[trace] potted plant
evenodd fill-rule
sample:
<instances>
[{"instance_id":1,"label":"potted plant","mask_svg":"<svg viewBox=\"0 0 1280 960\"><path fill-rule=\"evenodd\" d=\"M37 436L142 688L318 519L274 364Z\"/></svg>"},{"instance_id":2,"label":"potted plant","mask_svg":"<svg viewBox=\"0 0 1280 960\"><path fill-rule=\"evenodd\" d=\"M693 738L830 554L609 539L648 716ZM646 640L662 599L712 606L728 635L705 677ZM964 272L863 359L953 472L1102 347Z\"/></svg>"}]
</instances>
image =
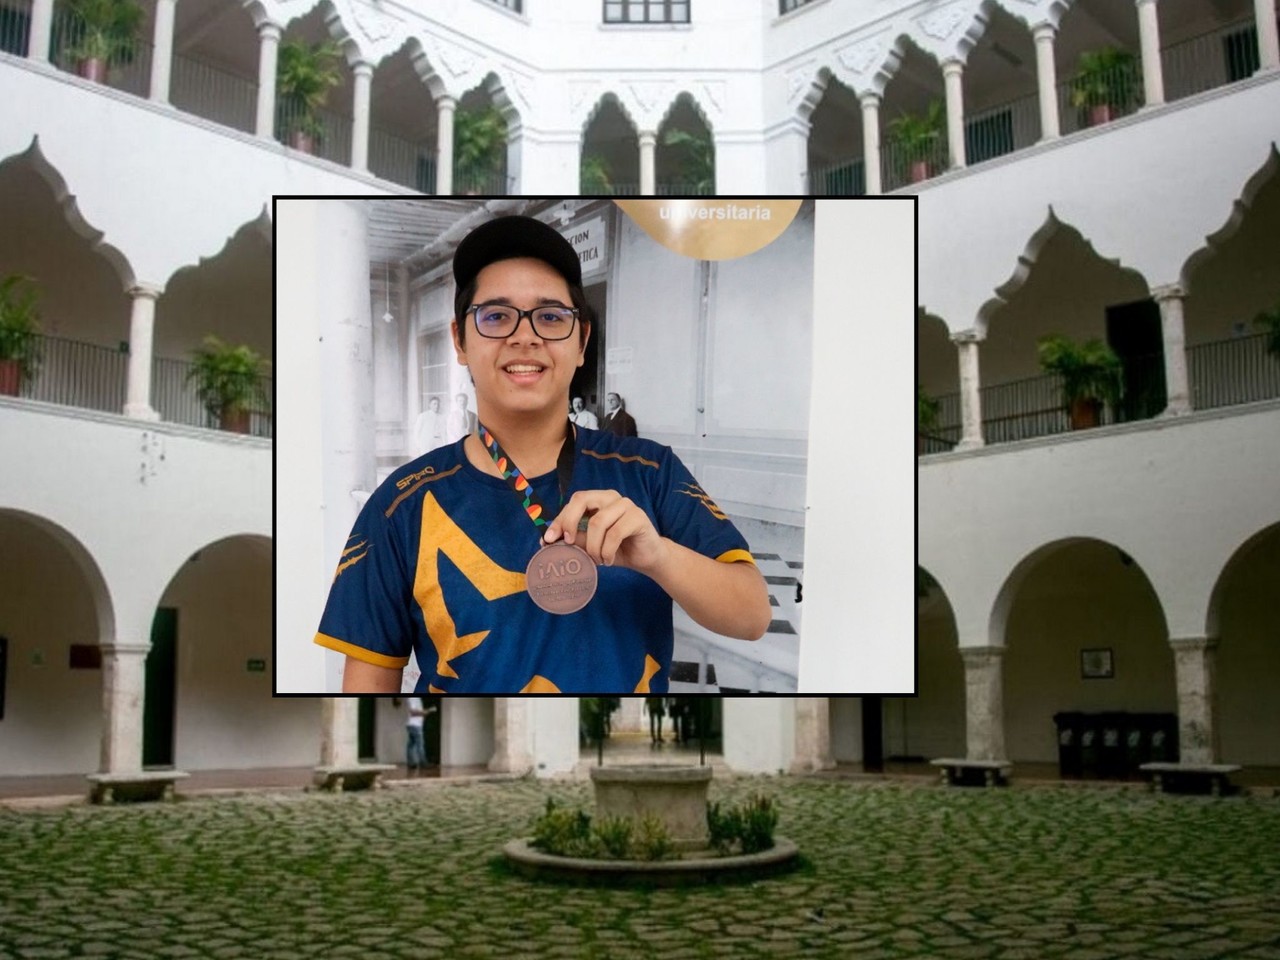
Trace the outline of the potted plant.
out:
<instances>
[{"instance_id":1,"label":"potted plant","mask_svg":"<svg viewBox=\"0 0 1280 960\"><path fill-rule=\"evenodd\" d=\"M474 195L489 193L495 180L502 173L506 132L506 122L497 108L490 105L477 110L457 110L454 115L454 192Z\"/></svg>"},{"instance_id":2,"label":"potted plant","mask_svg":"<svg viewBox=\"0 0 1280 960\"><path fill-rule=\"evenodd\" d=\"M232 346L209 334L194 354L195 362L187 377L188 382L195 381L197 393L210 417L217 419L222 430L247 434L249 430L249 417L251 410L264 408L268 402L262 387L262 380L269 370L271 363L246 345Z\"/></svg>"},{"instance_id":3,"label":"potted plant","mask_svg":"<svg viewBox=\"0 0 1280 960\"><path fill-rule=\"evenodd\" d=\"M680 129L670 129L664 135L662 141L664 146L677 148L681 153L678 161L680 182L684 189L697 196L714 195L715 174L714 149L709 136L696 136Z\"/></svg>"},{"instance_id":4,"label":"potted plant","mask_svg":"<svg viewBox=\"0 0 1280 960\"><path fill-rule=\"evenodd\" d=\"M1140 81L1137 72L1137 60L1131 52L1111 47L1105 47L1097 50L1082 53L1078 63L1077 74L1070 84L1071 103L1075 108L1088 110L1088 126L1095 126L1106 123L1138 102Z\"/></svg>"},{"instance_id":5,"label":"potted plant","mask_svg":"<svg viewBox=\"0 0 1280 960\"><path fill-rule=\"evenodd\" d=\"M921 385L917 384L917 455L924 453L924 442L936 428L939 412L939 403L927 393Z\"/></svg>"},{"instance_id":6,"label":"potted plant","mask_svg":"<svg viewBox=\"0 0 1280 960\"><path fill-rule=\"evenodd\" d=\"M901 113L887 124L889 140L895 149L900 163L906 166L910 182L917 183L927 179L932 175L931 163L937 155L944 122L943 106L940 100L932 100L924 114Z\"/></svg>"},{"instance_id":7,"label":"potted plant","mask_svg":"<svg viewBox=\"0 0 1280 960\"><path fill-rule=\"evenodd\" d=\"M1072 429L1083 429L1097 426L1101 420L1101 411L1104 404L1116 407L1123 393L1123 368L1120 359L1106 344L1096 339L1080 344L1060 335L1050 335L1038 341L1038 353L1041 366L1046 372L1060 376L1063 382L1063 402L1070 415Z\"/></svg>"},{"instance_id":8,"label":"potted plant","mask_svg":"<svg viewBox=\"0 0 1280 960\"><path fill-rule=\"evenodd\" d=\"M39 291L32 278L18 274L12 274L0 279L0 395L18 396L23 378L33 378L39 362L40 342L38 336L39 316L37 306Z\"/></svg>"},{"instance_id":9,"label":"potted plant","mask_svg":"<svg viewBox=\"0 0 1280 960\"><path fill-rule=\"evenodd\" d=\"M277 85L282 131L290 146L307 153L315 153L324 131L318 112L325 105L329 90L339 83L340 48L333 41L309 45L302 41L290 41L280 45L277 68Z\"/></svg>"},{"instance_id":10,"label":"potted plant","mask_svg":"<svg viewBox=\"0 0 1280 960\"><path fill-rule=\"evenodd\" d=\"M1280 361L1280 302L1270 309L1259 313L1254 320L1254 324L1262 329L1266 335L1266 352L1276 359Z\"/></svg>"},{"instance_id":11,"label":"potted plant","mask_svg":"<svg viewBox=\"0 0 1280 960\"><path fill-rule=\"evenodd\" d=\"M78 73L83 77L97 83L104 83L108 66L131 63L138 37L145 15L143 7L134 0L66 0L65 45L64 52L77 66Z\"/></svg>"}]
</instances>

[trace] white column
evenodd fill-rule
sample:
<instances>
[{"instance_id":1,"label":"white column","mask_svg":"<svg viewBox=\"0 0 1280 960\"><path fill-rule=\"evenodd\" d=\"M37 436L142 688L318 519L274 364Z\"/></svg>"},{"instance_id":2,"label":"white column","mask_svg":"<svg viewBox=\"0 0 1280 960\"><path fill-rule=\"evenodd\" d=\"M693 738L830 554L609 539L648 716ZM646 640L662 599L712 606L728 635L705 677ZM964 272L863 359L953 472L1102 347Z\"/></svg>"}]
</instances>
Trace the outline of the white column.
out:
<instances>
[{"instance_id":1,"label":"white column","mask_svg":"<svg viewBox=\"0 0 1280 960\"><path fill-rule=\"evenodd\" d=\"M639 142L639 164L640 176L639 191L641 196L654 196L656 191L656 133L651 131L641 131L638 138Z\"/></svg>"},{"instance_id":2,"label":"white column","mask_svg":"<svg viewBox=\"0 0 1280 960\"><path fill-rule=\"evenodd\" d=\"M1218 743L1214 720L1215 692L1215 664L1216 638L1196 636L1192 637L1171 637L1169 642L1174 654L1179 727L1179 762L1196 764L1215 763L1218 755Z\"/></svg>"},{"instance_id":3,"label":"white column","mask_svg":"<svg viewBox=\"0 0 1280 960\"><path fill-rule=\"evenodd\" d=\"M865 196L879 195L882 191L880 147L880 126L879 115L880 95L870 91L859 96L862 109Z\"/></svg>"},{"instance_id":4,"label":"white column","mask_svg":"<svg viewBox=\"0 0 1280 960\"><path fill-rule=\"evenodd\" d=\"M980 393L979 340L975 334L957 334L952 337L958 350L962 428L961 438L956 449L963 450L984 446Z\"/></svg>"},{"instance_id":5,"label":"white column","mask_svg":"<svg viewBox=\"0 0 1280 960\"><path fill-rule=\"evenodd\" d=\"M494 772L522 774L528 773L533 767L532 744L530 713L532 702L530 698L501 698L494 698L494 752L489 761L488 768Z\"/></svg>"},{"instance_id":6,"label":"white column","mask_svg":"<svg viewBox=\"0 0 1280 960\"><path fill-rule=\"evenodd\" d=\"M1060 136L1059 108L1056 85L1056 71L1054 45L1057 29L1051 24L1044 23L1034 26L1033 31L1036 53L1037 78L1042 141L1055 139Z\"/></svg>"},{"instance_id":7,"label":"white column","mask_svg":"<svg viewBox=\"0 0 1280 960\"><path fill-rule=\"evenodd\" d=\"M1164 103L1164 91L1161 60L1157 0L1135 0L1138 11L1145 105L1149 107Z\"/></svg>"},{"instance_id":8,"label":"white column","mask_svg":"<svg viewBox=\"0 0 1280 960\"><path fill-rule=\"evenodd\" d=\"M1153 296L1160 307L1167 401L1167 406L1163 413L1167 416L1188 413L1192 410L1185 346L1183 303L1186 295L1180 286L1172 284L1152 289Z\"/></svg>"},{"instance_id":9,"label":"white column","mask_svg":"<svg viewBox=\"0 0 1280 960\"><path fill-rule=\"evenodd\" d=\"M50 49L54 6L53 0L33 0L29 31L28 58L37 61L48 62Z\"/></svg>"},{"instance_id":10,"label":"white column","mask_svg":"<svg viewBox=\"0 0 1280 960\"><path fill-rule=\"evenodd\" d=\"M259 81L255 132L259 137L274 138L274 122L276 91L277 57L279 43L283 29L274 23L264 22L257 26L260 38Z\"/></svg>"},{"instance_id":11,"label":"white column","mask_svg":"<svg viewBox=\"0 0 1280 960\"><path fill-rule=\"evenodd\" d=\"M456 98L443 94L437 101L437 162L435 194L439 196L451 195L453 191L453 152L454 114L457 104Z\"/></svg>"},{"instance_id":12,"label":"white column","mask_svg":"<svg viewBox=\"0 0 1280 960\"><path fill-rule=\"evenodd\" d=\"M790 769L791 773L807 773L836 767L831 745L830 712L830 699L825 697L811 698L795 698L795 718L794 753Z\"/></svg>"},{"instance_id":13,"label":"white column","mask_svg":"<svg viewBox=\"0 0 1280 960\"><path fill-rule=\"evenodd\" d=\"M966 760L1007 760L1003 724L1003 647L990 646L968 647L961 646L959 650L964 664L966 689Z\"/></svg>"},{"instance_id":14,"label":"white column","mask_svg":"<svg viewBox=\"0 0 1280 960\"><path fill-rule=\"evenodd\" d=\"M358 715L359 699L354 697L323 698L321 707L322 731L320 765L324 767L353 767L359 765L358 732Z\"/></svg>"},{"instance_id":15,"label":"white column","mask_svg":"<svg viewBox=\"0 0 1280 960\"><path fill-rule=\"evenodd\" d=\"M362 60L353 65L354 87L352 143L352 153L351 168L360 171L368 171L368 152L370 117L370 99L373 65Z\"/></svg>"},{"instance_id":16,"label":"white column","mask_svg":"<svg viewBox=\"0 0 1280 960\"><path fill-rule=\"evenodd\" d=\"M126 416L148 420L159 420L159 415L150 403L153 333L155 304L160 292L159 288L140 284L127 291L133 299L132 303L126 404L123 411Z\"/></svg>"},{"instance_id":17,"label":"white column","mask_svg":"<svg viewBox=\"0 0 1280 960\"><path fill-rule=\"evenodd\" d=\"M168 104L170 92L170 78L172 62L174 25L176 0L156 0L154 35L154 45L151 68L150 99Z\"/></svg>"},{"instance_id":18,"label":"white column","mask_svg":"<svg viewBox=\"0 0 1280 960\"><path fill-rule=\"evenodd\" d=\"M964 63L953 59L948 59L942 63L946 102L946 118L950 165L949 169L958 169L966 166L966 156L964 138L964 117L962 76Z\"/></svg>"},{"instance_id":19,"label":"white column","mask_svg":"<svg viewBox=\"0 0 1280 960\"><path fill-rule=\"evenodd\" d=\"M149 644L102 643L103 717L99 773L135 772L142 770L142 720L145 685L145 661L150 649Z\"/></svg>"},{"instance_id":20,"label":"white column","mask_svg":"<svg viewBox=\"0 0 1280 960\"><path fill-rule=\"evenodd\" d=\"M1280 38L1278 38L1276 0L1254 0L1255 20L1259 43L1260 71L1280 69Z\"/></svg>"}]
</instances>

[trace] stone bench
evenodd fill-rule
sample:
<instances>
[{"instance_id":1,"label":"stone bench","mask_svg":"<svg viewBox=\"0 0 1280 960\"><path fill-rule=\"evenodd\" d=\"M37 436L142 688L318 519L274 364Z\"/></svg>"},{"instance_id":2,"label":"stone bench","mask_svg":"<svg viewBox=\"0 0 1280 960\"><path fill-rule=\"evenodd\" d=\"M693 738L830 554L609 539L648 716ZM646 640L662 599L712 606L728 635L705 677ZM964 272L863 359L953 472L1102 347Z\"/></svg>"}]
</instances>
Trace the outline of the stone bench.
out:
<instances>
[{"instance_id":1,"label":"stone bench","mask_svg":"<svg viewBox=\"0 0 1280 960\"><path fill-rule=\"evenodd\" d=\"M1196 791L1207 785L1210 793L1215 796L1230 792L1233 788L1230 782L1230 775L1242 769L1240 765L1224 764L1205 764L1162 762L1148 762L1138 766L1142 772L1150 775L1152 788L1157 792L1176 792L1183 788L1189 792Z\"/></svg>"},{"instance_id":2,"label":"stone bench","mask_svg":"<svg viewBox=\"0 0 1280 960\"><path fill-rule=\"evenodd\" d=\"M931 765L940 768L941 780L944 785L959 785L973 781L974 775L981 774L983 784L988 787L1007 784L1008 775L1013 767L1010 761L988 760L973 760L958 758L941 758L930 761Z\"/></svg>"},{"instance_id":3,"label":"stone bench","mask_svg":"<svg viewBox=\"0 0 1280 960\"><path fill-rule=\"evenodd\" d=\"M176 782L189 777L188 773L174 770L142 771L88 774L87 778L90 783L90 799L92 803L108 804L118 801L126 802L139 801L170 800L174 798Z\"/></svg>"},{"instance_id":4,"label":"stone bench","mask_svg":"<svg viewBox=\"0 0 1280 960\"><path fill-rule=\"evenodd\" d=\"M314 784L321 789L333 792L353 791L368 789L377 789L383 786L381 782L381 774L395 770L396 766L392 764L356 764L352 765L342 765L320 766L315 769Z\"/></svg>"}]
</instances>

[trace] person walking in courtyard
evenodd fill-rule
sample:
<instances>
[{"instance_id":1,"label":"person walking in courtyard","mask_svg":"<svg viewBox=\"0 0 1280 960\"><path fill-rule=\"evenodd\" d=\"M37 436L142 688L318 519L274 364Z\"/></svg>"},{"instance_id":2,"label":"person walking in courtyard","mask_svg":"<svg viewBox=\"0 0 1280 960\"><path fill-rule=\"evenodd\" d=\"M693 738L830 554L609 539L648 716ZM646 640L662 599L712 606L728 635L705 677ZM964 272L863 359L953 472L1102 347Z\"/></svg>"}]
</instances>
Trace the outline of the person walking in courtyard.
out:
<instances>
[{"instance_id":1,"label":"person walking in courtyard","mask_svg":"<svg viewBox=\"0 0 1280 960\"><path fill-rule=\"evenodd\" d=\"M427 759L424 736L424 722L427 715L435 709L425 707L422 698L412 697L407 699L408 717L406 723L407 743L406 754L408 773L412 777L415 771L423 770L427 765Z\"/></svg>"},{"instance_id":2,"label":"person walking in courtyard","mask_svg":"<svg viewBox=\"0 0 1280 960\"><path fill-rule=\"evenodd\" d=\"M422 669L414 693L558 693L665 694L674 647L673 602L704 628L725 636L755 641L770 624L769 594L745 539L670 448L641 438L621 438L566 421L572 377L585 362L593 315L583 290L579 258L562 234L537 219L511 215L478 226L458 246L452 263L456 289L452 334L458 362L468 368L475 386L479 421L466 437L394 471L365 503L344 548L314 642L346 655L343 692L398 692L411 654Z\"/></svg>"},{"instance_id":3,"label":"person walking in courtyard","mask_svg":"<svg viewBox=\"0 0 1280 960\"><path fill-rule=\"evenodd\" d=\"M651 742L654 746L663 742L662 726L665 713L665 697L646 697L645 702L645 708L649 715Z\"/></svg>"}]
</instances>

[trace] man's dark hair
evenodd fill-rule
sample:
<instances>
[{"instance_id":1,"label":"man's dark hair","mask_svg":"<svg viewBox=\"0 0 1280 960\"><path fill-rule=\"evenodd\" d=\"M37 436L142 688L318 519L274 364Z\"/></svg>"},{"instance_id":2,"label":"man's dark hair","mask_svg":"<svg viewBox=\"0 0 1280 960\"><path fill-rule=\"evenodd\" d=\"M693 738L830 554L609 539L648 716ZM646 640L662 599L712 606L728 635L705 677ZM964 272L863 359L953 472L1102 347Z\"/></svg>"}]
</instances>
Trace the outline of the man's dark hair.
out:
<instances>
[{"instance_id":1,"label":"man's dark hair","mask_svg":"<svg viewBox=\"0 0 1280 960\"><path fill-rule=\"evenodd\" d=\"M579 322L578 326L580 345L584 342L586 334L586 325L595 326L596 316L586 297L584 288L580 285L574 285L566 279L572 304L579 312ZM478 279L473 279L470 283L458 290L455 297L454 318L458 325L459 341L465 345L465 337L467 329L466 312L473 302L478 285Z\"/></svg>"}]
</instances>

